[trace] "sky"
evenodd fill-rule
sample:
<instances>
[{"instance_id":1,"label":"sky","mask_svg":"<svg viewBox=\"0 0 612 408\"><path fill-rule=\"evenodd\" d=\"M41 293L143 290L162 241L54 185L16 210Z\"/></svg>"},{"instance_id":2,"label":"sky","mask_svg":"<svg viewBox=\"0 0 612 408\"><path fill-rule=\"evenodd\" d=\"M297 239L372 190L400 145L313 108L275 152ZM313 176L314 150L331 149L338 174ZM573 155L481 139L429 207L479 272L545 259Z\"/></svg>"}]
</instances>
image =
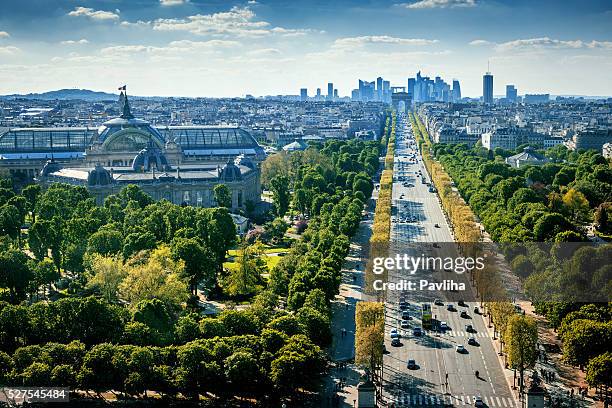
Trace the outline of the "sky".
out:
<instances>
[{"instance_id":1,"label":"sky","mask_svg":"<svg viewBox=\"0 0 612 408\"><path fill-rule=\"evenodd\" d=\"M494 77L494 94L504 95L506 84L514 84L520 93L611 96L612 87L612 1L596 0L290 0L246 0L238 3L228 0L0 0L0 94L40 92L65 88L81 88L115 93L120 85L127 84L129 93L144 96L222 97L227 96L297 94L304 86L312 96L319 86L325 94L328 82L333 82L341 96L349 95L360 79L373 81L379 76L391 81L392 86L402 86L420 70L423 75L440 76L448 82L458 78L464 96L479 97L482 93L482 76L489 65Z\"/></svg>"}]
</instances>

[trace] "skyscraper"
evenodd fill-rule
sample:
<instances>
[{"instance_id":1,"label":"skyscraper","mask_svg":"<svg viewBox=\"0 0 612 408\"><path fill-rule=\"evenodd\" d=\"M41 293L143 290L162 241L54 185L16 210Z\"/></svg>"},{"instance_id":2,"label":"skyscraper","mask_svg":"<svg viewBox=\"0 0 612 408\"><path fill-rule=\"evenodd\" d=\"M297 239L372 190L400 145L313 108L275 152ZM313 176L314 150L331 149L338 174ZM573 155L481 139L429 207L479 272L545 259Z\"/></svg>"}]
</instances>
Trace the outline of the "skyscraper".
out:
<instances>
[{"instance_id":1,"label":"skyscraper","mask_svg":"<svg viewBox=\"0 0 612 408\"><path fill-rule=\"evenodd\" d=\"M383 100L383 79L382 77L378 77L376 80L376 92L378 102Z\"/></svg>"},{"instance_id":2,"label":"skyscraper","mask_svg":"<svg viewBox=\"0 0 612 408\"><path fill-rule=\"evenodd\" d=\"M385 81L387 80L383 81L383 101L386 102L390 102L391 100L390 81Z\"/></svg>"},{"instance_id":3,"label":"skyscraper","mask_svg":"<svg viewBox=\"0 0 612 408\"><path fill-rule=\"evenodd\" d=\"M415 78L408 78L407 87L407 92L411 98L413 101L414 99L415 93Z\"/></svg>"},{"instance_id":4,"label":"skyscraper","mask_svg":"<svg viewBox=\"0 0 612 408\"><path fill-rule=\"evenodd\" d=\"M339 97L338 93L338 89L334 89L333 94L334 99L338 99Z\"/></svg>"},{"instance_id":5,"label":"skyscraper","mask_svg":"<svg viewBox=\"0 0 612 408\"><path fill-rule=\"evenodd\" d=\"M301 88L300 91L300 99L303 101L307 100L308 97L307 92L307 88Z\"/></svg>"},{"instance_id":6,"label":"skyscraper","mask_svg":"<svg viewBox=\"0 0 612 408\"><path fill-rule=\"evenodd\" d=\"M317 88L316 95L316 99L320 99L321 97L321 88Z\"/></svg>"},{"instance_id":7,"label":"skyscraper","mask_svg":"<svg viewBox=\"0 0 612 408\"><path fill-rule=\"evenodd\" d=\"M327 96L328 100L332 100L333 98L333 90L334 92L333 82L332 84L331 82L327 84Z\"/></svg>"},{"instance_id":8,"label":"skyscraper","mask_svg":"<svg viewBox=\"0 0 612 408\"><path fill-rule=\"evenodd\" d=\"M452 102L456 102L462 99L460 84L458 80L453 80L452 87Z\"/></svg>"},{"instance_id":9,"label":"skyscraper","mask_svg":"<svg viewBox=\"0 0 612 408\"><path fill-rule=\"evenodd\" d=\"M506 100L507 98L508 102L515 103L517 99L517 90L514 85L506 85Z\"/></svg>"},{"instance_id":10,"label":"skyscraper","mask_svg":"<svg viewBox=\"0 0 612 408\"><path fill-rule=\"evenodd\" d=\"M488 104L493 104L493 75L489 72L487 72L483 77L483 103Z\"/></svg>"}]
</instances>

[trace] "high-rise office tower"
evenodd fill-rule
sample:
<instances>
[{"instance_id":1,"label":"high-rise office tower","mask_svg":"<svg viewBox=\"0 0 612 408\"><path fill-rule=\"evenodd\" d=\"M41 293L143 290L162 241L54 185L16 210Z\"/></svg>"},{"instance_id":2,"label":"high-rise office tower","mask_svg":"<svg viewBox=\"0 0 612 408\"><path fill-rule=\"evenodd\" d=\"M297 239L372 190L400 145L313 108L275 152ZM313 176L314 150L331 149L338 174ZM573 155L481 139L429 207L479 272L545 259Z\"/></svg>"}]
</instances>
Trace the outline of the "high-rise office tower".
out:
<instances>
[{"instance_id":1,"label":"high-rise office tower","mask_svg":"<svg viewBox=\"0 0 612 408\"><path fill-rule=\"evenodd\" d=\"M407 87L407 92L412 100L414 100L415 92L415 78L408 78Z\"/></svg>"},{"instance_id":2,"label":"high-rise office tower","mask_svg":"<svg viewBox=\"0 0 612 408\"><path fill-rule=\"evenodd\" d=\"M359 89L353 89L351 93L351 99L354 101L359 101L360 99L360 94Z\"/></svg>"},{"instance_id":3,"label":"high-rise office tower","mask_svg":"<svg viewBox=\"0 0 612 408\"><path fill-rule=\"evenodd\" d=\"M363 101L370 101L375 100L375 81L371 82L360 80L359 81L359 86L360 100Z\"/></svg>"},{"instance_id":4,"label":"high-rise office tower","mask_svg":"<svg viewBox=\"0 0 612 408\"><path fill-rule=\"evenodd\" d=\"M300 91L300 99L303 101L307 100L308 97L307 92L307 88L301 88Z\"/></svg>"},{"instance_id":5,"label":"high-rise office tower","mask_svg":"<svg viewBox=\"0 0 612 408\"><path fill-rule=\"evenodd\" d=\"M319 99L321 98L321 88L317 88L316 93L316 98Z\"/></svg>"},{"instance_id":6,"label":"high-rise office tower","mask_svg":"<svg viewBox=\"0 0 612 408\"><path fill-rule=\"evenodd\" d=\"M513 85L506 85L506 98L509 102L514 103L516 102L517 98L517 90L515 86Z\"/></svg>"},{"instance_id":7,"label":"high-rise office tower","mask_svg":"<svg viewBox=\"0 0 612 408\"><path fill-rule=\"evenodd\" d=\"M339 95L338 97L338 89L334 89L333 94L334 99L338 99Z\"/></svg>"},{"instance_id":8,"label":"high-rise office tower","mask_svg":"<svg viewBox=\"0 0 612 408\"><path fill-rule=\"evenodd\" d=\"M453 80L452 87L452 98L453 102L457 102L457 101L461 100L461 91L460 84L458 80Z\"/></svg>"},{"instance_id":9,"label":"high-rise office tower","mask_svg":"<svg viewBox=\"0 0 612 408\"><path fill-rule=\"evenodd\" d=\"M382 77L378 77L376 80L376 92L378 102L383 100L383 79Z\"/></svg>"},{"instance_id":10,"label":"high-rise office tower","mask_svg":"<svg viewBox=\"0 0 612 408\"><path fill-rule=\"evenodd\" d=\"M387 80L383 81L383 101L386 102L391 102L391 98L390 81L385 81Z\"/></svg>"},{"instance_id":11,"label":"high-rise office tower","mask_svg":"<svg viewBox=\"0 0 612 408\"><path fill-rule=\"evenodd\" d=\"M334 91L333 82L332 84L331 82L327 84L327 98L330 100L334 99L333 98L333 89Z\"/></svg>"},{"instance_id":12,"label":"high-rise office tower","mask_svg":"<svg viewBox=\"0 0 612 408\"><path fill-rule=\"evenodd\" d=\"M493 75L489 72L487 72L483 77L483 103L488 104L493 104Z\"/></svg>"}]
</instances>

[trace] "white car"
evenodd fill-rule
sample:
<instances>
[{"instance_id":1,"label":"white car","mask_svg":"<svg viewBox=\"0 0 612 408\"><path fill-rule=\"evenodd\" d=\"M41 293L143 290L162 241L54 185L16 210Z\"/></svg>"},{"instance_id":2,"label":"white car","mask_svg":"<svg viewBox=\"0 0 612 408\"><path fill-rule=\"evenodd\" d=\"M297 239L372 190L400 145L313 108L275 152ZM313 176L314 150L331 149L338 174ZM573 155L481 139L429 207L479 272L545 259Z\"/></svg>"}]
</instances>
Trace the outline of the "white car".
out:
<instances>
[{"instance_id":1,"label":"white car","mask_svg":"<svg viewBox=\"0 0 612 408\"><path fill-rule=\"evenodd\" d=\"M400 336L400 335L397 329L393 328L392 330L391 328L390 335L391 339L399 338Z\"/></svg>"},{"instance_id":2,"label":"white car","mask_svg":"<svg viewBox=\"0 0 612 408\"><path fill-rule=\"evenodd\" d=\"M449 328L448 324L444 321L443 320L440 324L440 330L448 330Z\"/></svg>"},{"instance_id":3,"label":"white car","mask_svg":"<svg viewBox=\"0 0 612 408\"><path fill-rule=\"evenodd\" d=\"M457 353L464 353L465 351L465 349L463 345L456 345L456 348L455 349Z\"/></svg>"},{"instance_id":4,"label":"white car","mask_svg":"<svg viewBox=\"0 0 612 408\"><path fill-rule=\"evenodd\" d=\"M485 406L481 396L475 396L474 399L474 406L477 407L483 407Z\"/></svg>"}]
</instances>

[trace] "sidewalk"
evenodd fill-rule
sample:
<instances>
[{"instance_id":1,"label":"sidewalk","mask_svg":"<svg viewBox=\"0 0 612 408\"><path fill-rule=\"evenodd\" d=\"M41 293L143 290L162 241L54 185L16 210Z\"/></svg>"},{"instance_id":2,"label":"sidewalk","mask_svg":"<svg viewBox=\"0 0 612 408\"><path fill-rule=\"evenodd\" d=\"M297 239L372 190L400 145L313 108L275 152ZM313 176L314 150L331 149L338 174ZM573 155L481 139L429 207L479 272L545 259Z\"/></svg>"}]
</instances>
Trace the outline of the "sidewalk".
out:
<instances>
[{"instance_id":1,"label":"sidewalk","mask_svg":"<svg viewBox=\"0 0 612 408\"><path fill-rule=\"evenodd\" d=\"M562 361L561 346L561 342L557 335L550 326L547 320L542 316L535 314L534 309L530 302L519 302L522 309L525 310L526 315L530 316L536 320L538 327L538 336L541 346L541 357L536 363L534 370L542 378L541 372L553 373L551 379L543 380L542 384L557 403L557 406L576 407L583 407L592 406L603 407L603 402L594 400L592 395L587 394L586 398L578 395L578 389L588 387L585 379L586 373L577 367L573 367L566 364Z\"/></svg>"},{"instance_id":2,"label":"sidewalk","mask_svg":"<svg viewBox=\"0 0 612 408\"><path fill-rule=\"evenodd\" d=\"M365 269L367 261L369 240L371 235L377 191L375 190L372 197L372 202L367 212L368 217L362 220L358 230L352 240L342 271L342 280L339 292L332 304L332 317L331 328L333 337L332 344L327 351L334 365L329 374L324 380L321 404L322 407L353 407L357 399L357 386L363 371L353 364L355 352L355 310L357 302L364 300L368 296L363 293L363 287L365 283Z\"/></svg>"}]
</instances>

